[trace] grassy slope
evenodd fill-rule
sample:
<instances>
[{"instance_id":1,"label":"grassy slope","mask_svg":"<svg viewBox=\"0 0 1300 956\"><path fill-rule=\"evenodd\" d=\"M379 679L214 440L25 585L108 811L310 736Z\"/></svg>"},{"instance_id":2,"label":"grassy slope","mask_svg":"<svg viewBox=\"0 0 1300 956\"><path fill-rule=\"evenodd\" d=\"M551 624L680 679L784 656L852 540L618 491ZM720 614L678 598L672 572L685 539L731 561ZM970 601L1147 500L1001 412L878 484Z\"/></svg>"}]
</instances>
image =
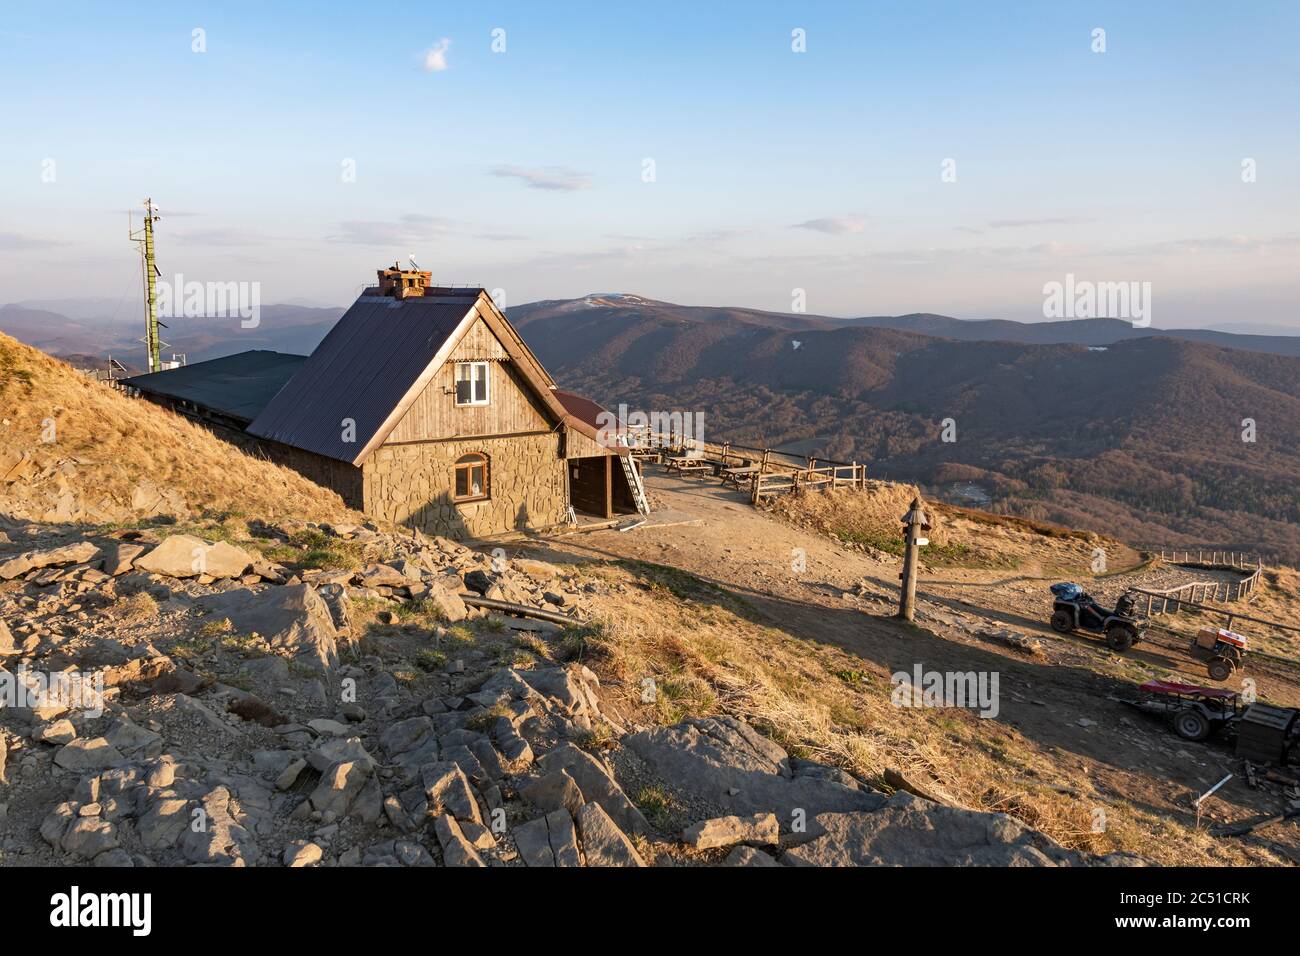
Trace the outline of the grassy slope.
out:
<instances>
[{"instance_id":1,"label":"grassy slope","mask_svg":"<svg viewBox=\"0 0 1300 956\"><path fill-rule=\"evenodd\" d=\"M338 497L289 470L249 456L192 422L142 400L132 399L7 336L0 334L0 476L11 470L24 452L34 463L27 478L0 487L0 511L27 520L54 520L49 511L60 496L70 496L85 523L129 520L133 494L142 480L181 496L188 514L243 514L260 518L341 519L350 514ZM56 441L47 444L41 437L52 419Z\"/></svg>"}]
</instances>

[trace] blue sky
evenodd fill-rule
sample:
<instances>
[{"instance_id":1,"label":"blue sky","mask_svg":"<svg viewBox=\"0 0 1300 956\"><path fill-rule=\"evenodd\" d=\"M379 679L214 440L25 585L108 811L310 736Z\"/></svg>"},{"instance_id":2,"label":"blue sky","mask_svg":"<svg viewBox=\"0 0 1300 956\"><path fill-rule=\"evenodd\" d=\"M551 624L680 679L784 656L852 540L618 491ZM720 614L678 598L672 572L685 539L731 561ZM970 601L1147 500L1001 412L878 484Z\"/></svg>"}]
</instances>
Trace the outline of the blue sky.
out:
<instances>
[{"instance_id":1,"label":"blue sky","mask_svg":"<svg viewBox=\"0 0 1300 956\"><path fill-rule=\"evenodd\" d=\"M0 19L0 302L82 295L118 298L138 283L137 256L125 239L125 211L148 194L160 204L159 263L165 276L261 282L263 301L347 302L378 266L412 254L439 279L505 289L508 303L620 290L673 301L789 310L794 288L805 290L808 311L844 316L933 310L963 317L1042 318L1043 283L1064 278L1152 282L1156 326L1265 322L1300 326L1300 6L1290 2L1014 3L559 3L361 5L348 3L66 4L7 1ZM51 288L75 262L84 278L79 289ZM806 30L806 53L791 50L793 29ZM1255 160L1257 181L1242 182L1241 162ZM955 159L956 182L941 180L943 160ZM1106 52L1093 52L1093 29L1105 29ZM492 50L494 29L505 30L505 52ZM643 181L644 160L654 160L655 181ZM194 53L194 30L201 29L207 50Z\"/></svg>"}]
</instances>

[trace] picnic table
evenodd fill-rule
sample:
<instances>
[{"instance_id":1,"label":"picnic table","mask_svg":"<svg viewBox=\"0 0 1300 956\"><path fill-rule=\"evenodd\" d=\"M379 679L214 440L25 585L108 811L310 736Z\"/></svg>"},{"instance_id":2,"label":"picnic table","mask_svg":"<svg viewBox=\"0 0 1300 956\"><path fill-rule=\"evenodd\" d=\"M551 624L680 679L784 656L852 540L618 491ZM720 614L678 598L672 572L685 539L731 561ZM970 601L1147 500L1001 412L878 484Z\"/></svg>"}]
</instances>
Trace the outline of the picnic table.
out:
<instances>
[{"instance_id":1,"label":"picnic table","mask_svg":"<svg viewBox=\"0 0 1300 956\"><path fill-rule=\"evenodd\" d=\"M752 480L754 476L761 472L761 466L752 464L748 465L722 468L720 474L724 484L733 484L738 488Z\"/></svg>"},{"instance_id":2,"label":"picnic table","mask_svg":"<svg viewBox=\"0 0 1300 956\"><path fill-rule=\"evenodd\" d=\"M699 457L691 456L669 456L667 460L667 466L670 471L675 470L682 473L686 473L712 469L713 465L709 462Z\"/></svg>"}]
</instances>

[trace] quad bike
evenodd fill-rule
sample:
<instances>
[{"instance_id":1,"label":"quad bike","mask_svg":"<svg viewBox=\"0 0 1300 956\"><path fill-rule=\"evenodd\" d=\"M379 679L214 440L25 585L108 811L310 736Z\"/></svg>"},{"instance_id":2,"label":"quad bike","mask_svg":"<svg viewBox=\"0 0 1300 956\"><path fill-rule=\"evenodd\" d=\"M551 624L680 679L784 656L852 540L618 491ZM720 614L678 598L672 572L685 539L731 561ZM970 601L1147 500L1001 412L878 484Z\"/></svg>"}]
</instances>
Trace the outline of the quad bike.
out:
<instances>
[{"instance_id":1,"label":"quad bike","mask_svg":"<svg viewBox=\"0 0 1300 956\"><path fill-rule=\"evenodd\" d=\"M1194 637L1189 648L1189 653L1193 658L1203 661L1207 664L1207 671L1212 680L1223 681L1229 679L1235 671L1241 668L1247 646L1247 638L1231 631L1219 628L1202 628Z\"/></svg>"},{"instance_id":2,"label":"quad bike","mask_svg":"<svg viewBox=\"0 0 1300 956\"><path fill-rule=\"evenodd\" d=\"M1068 633L1078 630L1104 635L1107 643L1114 651L1125 652L1145 636L1144 619L1136 614L1136 598L1127 593L1120 598L1113 609L1105 608L1075 583L1059 583L1050 586L1054 597L1053 612L1050 623L1053 629L1061 633Z\"/></svg>"}]
</instances>

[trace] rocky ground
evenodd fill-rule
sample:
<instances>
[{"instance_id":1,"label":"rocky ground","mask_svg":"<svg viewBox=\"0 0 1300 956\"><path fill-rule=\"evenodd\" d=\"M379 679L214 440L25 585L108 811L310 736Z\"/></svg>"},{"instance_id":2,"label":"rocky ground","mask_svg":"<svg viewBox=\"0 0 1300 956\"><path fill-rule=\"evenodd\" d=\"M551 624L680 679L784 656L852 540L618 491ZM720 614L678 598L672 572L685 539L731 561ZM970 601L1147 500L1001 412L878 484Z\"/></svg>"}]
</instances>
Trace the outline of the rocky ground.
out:
<instances>
[{"instance_id":1,"label":"rocky ground","mask_svg":"<svg viewBox=\"0 0 1300 956\"><path fill-rule=\"evenodd\" d=\"M841 769L796 757L736 716L693 718L668 726L627 723L604 704L600 677L574 658L591 615L618 604L618 586L540 561L472 550L447 540L353 525L259 526L261 538L344 543L356 566L294 569L238 545L154 526L58 537L38 525L14 525L0 544L0 679L8 690L63 673L84 695L23 699L9 693L0 718L0 862L9 865L553 866L962 864L1079 865L1133 862L1124 854L1101 858L1068 850L1006 815L965 809L901 778L885 793ZM472 606L477 596L543 611L553 620L501 614Z\"/></svg>"}]
</instances>

